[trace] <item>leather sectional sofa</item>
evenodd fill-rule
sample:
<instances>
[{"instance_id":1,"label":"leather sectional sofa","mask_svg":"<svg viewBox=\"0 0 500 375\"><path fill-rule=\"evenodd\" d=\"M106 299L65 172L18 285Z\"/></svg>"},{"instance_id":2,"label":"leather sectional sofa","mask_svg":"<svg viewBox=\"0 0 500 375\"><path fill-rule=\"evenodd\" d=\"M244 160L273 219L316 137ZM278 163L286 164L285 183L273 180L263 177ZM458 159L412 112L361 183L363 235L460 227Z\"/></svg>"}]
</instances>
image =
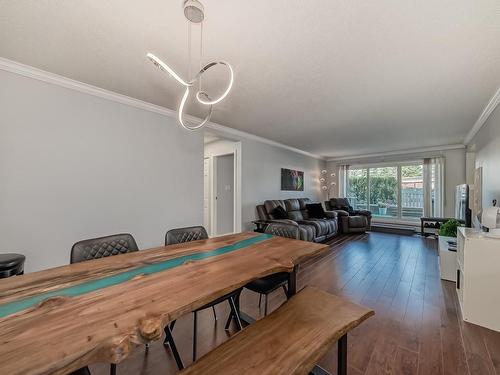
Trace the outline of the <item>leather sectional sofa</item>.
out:
<instances>
[{"instance_id":1,"label":"leather sectional sofa","mask_svg":"<svg viewBox=\"0 0 500 375\"><path fill-rule=\"evenodd\" d=\"M257 206L258 219L266 221L288 223L294 225L298 225L300 234L300 239L313 242L321 242L337 234L338 228L337 213L325 211L326 218L320 219L310 218L307 210L306 205L312 203L309 198L301 198L299 199L273 200L266 200L263 205ZM276 217L275 210L280 205L286 212L286 219Z\"/></svg>"}]
</instances>

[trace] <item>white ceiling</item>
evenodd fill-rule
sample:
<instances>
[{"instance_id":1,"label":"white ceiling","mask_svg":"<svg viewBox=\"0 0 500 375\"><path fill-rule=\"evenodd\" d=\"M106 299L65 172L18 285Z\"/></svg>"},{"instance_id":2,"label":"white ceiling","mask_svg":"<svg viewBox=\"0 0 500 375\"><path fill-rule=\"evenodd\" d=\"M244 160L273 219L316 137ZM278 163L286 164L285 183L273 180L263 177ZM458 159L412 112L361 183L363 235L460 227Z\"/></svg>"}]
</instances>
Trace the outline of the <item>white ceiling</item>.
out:
<instances>
[{"instance_id":1,"label":"white ceiling","mask_svg":"<svg viewBox=\"0 0 500 375\"><path fill-rule=\"evenodd\" d=\"M390 0L368 1L338 0L204 0L206 15L204 27L204 60L221 59L229 61L235 69L235 85L229 96L216 107L212 121L318 154L333 157L460 143L500 84L500 2L496 0ZM180 0L79 0L0 0L0 56L172 109L177 108L183 90L178 83L156 69L144 56L148 51L155 53L184 75L187 69L186 26ZM207 91L217 89L220 76L216 74L206 81Z\"/></svg>"}]
</instances>

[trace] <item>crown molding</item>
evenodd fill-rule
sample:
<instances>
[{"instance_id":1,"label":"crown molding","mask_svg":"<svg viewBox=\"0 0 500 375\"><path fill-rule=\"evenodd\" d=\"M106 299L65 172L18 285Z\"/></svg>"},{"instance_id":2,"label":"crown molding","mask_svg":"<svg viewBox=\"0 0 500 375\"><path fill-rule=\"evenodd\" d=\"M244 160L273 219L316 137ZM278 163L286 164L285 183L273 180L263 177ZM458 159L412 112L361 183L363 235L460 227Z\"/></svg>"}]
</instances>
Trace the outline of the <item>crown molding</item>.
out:
<instances>
[{"instance_id":1,"label":"crown molding","mask_svg":"<svg viewBox=\"0 0 500 375\"><path fill-rule=\"evenodd\" d=\"M168 108L160 106L111 91L94 86L62 76L11 60L0 57L0 70L6 71L12 73L69 89L140 109L155 113L172 118L177 119L177 112ZM221 132L234 137L257 141L317 159L326 160L323 156L318 155L290 146L262 137L213 122L208 122L204 127L217 132ZM186 116L187 121L199 121L201 120L193 116Z\"/></svg>"},{"instance_id":2,"label":"crown molding","mask_svg":"<svg viewBox=\"0 0 500 375\"><path fill-rule=\"evenodd\" d=\"M499 88L492 97L471 129L466 136L464 140L464 145L468 145L479 131L484 125L488 119L491 114L500 103L500 88Z\"/></svg>"},{"instance_id":3,"label":"crown molding","mask_svg":"<svg viewBox=\"0 0 500 375\"><path fill-rule=\"evenodd\" d=\"M429 152L436 152L450 150L461 149L465 149L466 146L463 144L452 144L448 145L434 146L428 147L411 149L403 150L390 151L378 153L355 155L341 157L327 158L327 162L343 161L359 159L379 157L405 155L422 153Z\"/></svg>"},{"instance_id":4,"label":"crown molding","mask_svg":"<svg viewBox=\"0 0 500 375\"><path fill-rule=\"evenodd\" d=\"M223 133L229 137L244 138L249 140L253 140L267 144L273 146L281 148L313 158L325 161L327 159L320 155L315 154L287 145L262 137L242 131L232 128L227 127L216 123L209 122L206 126L210 129L218 133Z\"/></svg>"}]
</instances>

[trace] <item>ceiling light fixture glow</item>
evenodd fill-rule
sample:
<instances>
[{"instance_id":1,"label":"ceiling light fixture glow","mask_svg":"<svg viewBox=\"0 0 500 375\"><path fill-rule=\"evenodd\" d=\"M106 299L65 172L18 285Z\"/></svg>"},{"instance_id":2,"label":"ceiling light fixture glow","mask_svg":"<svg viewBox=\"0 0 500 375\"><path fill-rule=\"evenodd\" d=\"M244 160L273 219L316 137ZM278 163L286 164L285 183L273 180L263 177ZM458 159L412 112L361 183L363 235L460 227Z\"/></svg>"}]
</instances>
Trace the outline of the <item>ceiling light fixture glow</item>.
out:
<instances>
[{"instance_id":1,"label":"ceiling light fixture glow","mask_svg":"<svg viewBox=\"0 0 500 375\"><path fill-rule=\"evenodd\" d=\"M188 22L188 44L189 56L188 60L189 72L187 81L183 80L176 72L152 53L147 53L147 58L156 66L161 70L169 74L182 85L186 87L179 107L178 116L179 123L187 130L195 130L200 128L209 121L213 112L213 105L218 103L224 99L229 93L233 85L234 79L234 71L229 63L221 60L210 62L201 68L203 31L202 23L204 19L204 7L198 0L184 0L184 13ZM213 67L218 65L223 65L227 70L229 74L229 82L223 93L217 99L212 99L207 92L203 91L201 87L201 78L203 74ZM197 124L190 124L184 118L185 106L190 93L190 88L196 84L198 84L198 90L195 96L197 101L201 104L209 107L207 114L203 120ZM200 69L193 79L190 78L191 57L191 23L201 23L200 31L201 35L200 48Z\"/></svg>"}]
</instances>

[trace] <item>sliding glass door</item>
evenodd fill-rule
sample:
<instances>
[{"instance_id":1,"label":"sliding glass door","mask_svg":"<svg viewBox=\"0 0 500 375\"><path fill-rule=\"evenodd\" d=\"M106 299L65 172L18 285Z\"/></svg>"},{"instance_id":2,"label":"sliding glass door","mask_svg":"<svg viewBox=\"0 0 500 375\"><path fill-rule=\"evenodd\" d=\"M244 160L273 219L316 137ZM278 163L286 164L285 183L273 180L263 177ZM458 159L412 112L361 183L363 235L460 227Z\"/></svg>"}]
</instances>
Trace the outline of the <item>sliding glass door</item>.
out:
<instances>
[{"instance_id":1,"label":"sliding glass door","mask_svg":"<svg viewBox=\"0 0 500 375\"><path fill-rule=\"evenodd\" d=\"M367 210L368 208L367 201L368 203L368 180L367 169L360 168L358 169L349 169L347 172L347 197L352 207L356 210Z\"/></svg>"},{"instance_id":2,"label":"sliding glass door","mask_svg":"<svg viewBox=\"0 0 500 375\"><path fill-rule=\"evenodd\" d=\"M394 218L398 217L399 206L398 191L398 168L390 166L391 167L381 167L369 168L369 189L370 205L369 209L375 217L376 216Z\"/></svg>"},{"instance_id":3,"label":"sliding glass door","mask_svg":"<svg viewBox=\"0 0 500 375\"><path fill-rule=\"evenodd\" d=\"M424 210L424 192L423 169L423 164L417 164L415 165L409 165L401 166L401 186L402 208L402 218L407 219L418 219L423 216Z\"/></svg>"},{"instance_id":4,"label":"sliding glass door","mask_svg":"<svg viewBox=\"0 0 500 375\"><path fill-rule=\"evenodd\" d=\"M349 200L354 209L370 210L375 218L403 220L416 220L423 215L423 163L412 163L402 164L398 163L393 165L377 165L366 167L350 167L347 172L346 185L346 193Z\"/></svg>"}]
</instances>

